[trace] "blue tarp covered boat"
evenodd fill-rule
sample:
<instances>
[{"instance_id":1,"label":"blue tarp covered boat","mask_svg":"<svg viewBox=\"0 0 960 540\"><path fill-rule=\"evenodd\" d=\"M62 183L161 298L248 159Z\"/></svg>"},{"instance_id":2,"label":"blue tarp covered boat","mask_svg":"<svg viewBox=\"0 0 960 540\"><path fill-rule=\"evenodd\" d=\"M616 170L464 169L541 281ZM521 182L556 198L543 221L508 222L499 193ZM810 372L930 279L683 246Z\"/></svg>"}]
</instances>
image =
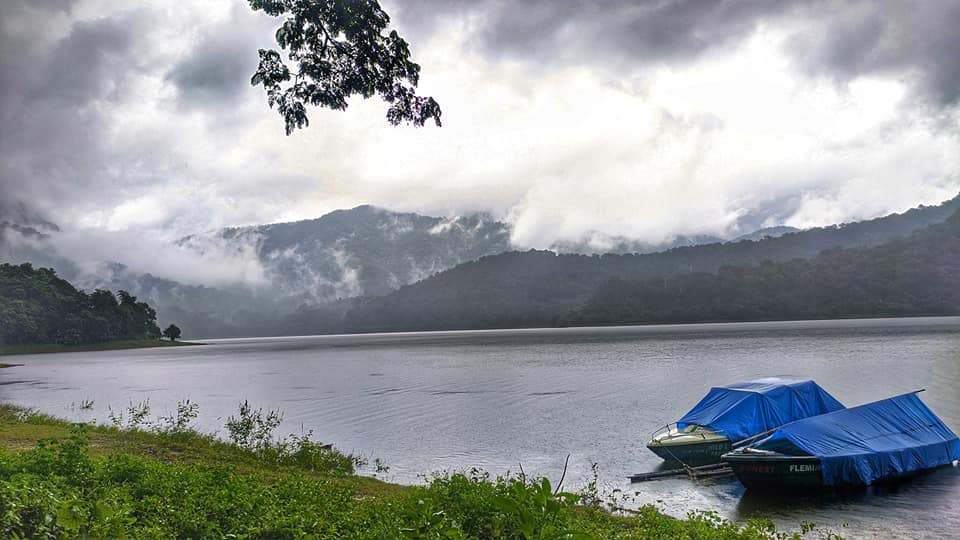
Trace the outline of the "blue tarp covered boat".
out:
<instances>
[{"instance_id":1,"label":"blue tarp covered boat","mask_svg":"<svg viewBox=\"0 0 960 540\"><path fill-rule=\"evenodd\" d=\"M776 378L766 378L753 381L743 382L712 388L704 398L675 424L667 426L654 434L647 447L662 458L692 465L718 462L721 456L738 443L769 431L795 420L842 409L843 405L811 380L796 380Z\"/></svg>"},{"instance_id":2,"label":"blue tarp covered boat","mask_svg":"<svg viewBox=\"0 0 960 540\"><path fill-rule=\"evenodd\" d=\"M729 463L740 480L748 487L778 487L815 486L820 487L865 486L953 463L960 459L960 439L920 399L915 392L860 406L795 421L781 427L772 434L746 447L724 455L723 459Z\"/></svg>"}]
</instances>

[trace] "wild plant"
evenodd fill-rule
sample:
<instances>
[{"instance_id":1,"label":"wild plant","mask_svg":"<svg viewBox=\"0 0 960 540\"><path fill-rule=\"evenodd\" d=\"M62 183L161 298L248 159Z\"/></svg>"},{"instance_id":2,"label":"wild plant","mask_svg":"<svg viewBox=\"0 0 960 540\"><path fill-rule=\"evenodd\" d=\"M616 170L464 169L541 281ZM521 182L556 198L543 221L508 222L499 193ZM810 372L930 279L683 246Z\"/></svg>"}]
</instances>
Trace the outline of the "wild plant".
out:
<instances>
[{"instance_id":1,"label":"wild plant","mask_svg":"<svg viewBox=\"0 0 960 540\"><path fill-rule=\"evenodd\" d=\"M512 479L507 482L505 493L494 498L493 503L498 510L511 517L521 537L525 540L541 540L557 538L574 539L590 539L590 535L569 529L565 519L568 512L581 499L578 495L553 489L549 480L544 477L538 482L527 483L524 479Z\"/></svg>"},{"instance_id":2,"label":"wild plant","mask_svg":"<svg viewBox=\"0 0 960 540\"><path fill-rule=\"evenodd\" d=\"M92 410L94 406L94 401L90 399L84 399L78 403L76 402L71 402L69 406L69 411L80 410Z\"/></svg>"},{"instance_id":3,"label":"wild plant","mask_svg":"<svg viewBox=\"0 0 960 540\"><path fill-rule=\"evenodd\" d=\"M261 457L272 456L278 464L292 466L311 471L320 471L333 474L352 474L354 470L354 458L335 450L331 444L324 444L312 440L313 432L309 431L300 435L292 435L275 443L271 450L261 449Z\"/></svg>"},{"instance_id":4,"label":"wild plant","mask_svg":"<svg viewBox=\"0 0 960 540\"><path fill-rule=\"evenodd\" d=\"M187 399L177 403L177 409L175 414L159 417L154 426L154 431L159 433L176 434L184 433L192 431L191 424L199 416L199 405Z\"/></svg>"},{"instance_id":5,"label":"wild plant","mask_svg":"<svg viewBox=\"0 0 960 540\"><path fill-rule=\"evenodd\" d=\"M591 480L579 491L580 503L585 506L591 506L598 507L602 506L603 498L600 494L598 489L599 471L599 464L596 462L591 462Z\"/></svg>"},{"instance_id":6,"label":"wild plant","mask_svg":"<svg viewBox=\"0 0 960 540\"><path fill-rule=\"evenodd\" d=\"M108 418L115 427L132 428L137 428L146 423L146 421L150 414L149 398L136 404L131 401L125 409L126 417L124 421L124 411L116 412L108 405Z\"/></svg>"},{"instance_id":7,"label":"wild plant","mask_svg":"<svg viewBox=\"0 0 960 540\"><path fill-rule=\"evenodd\" d=\"M270 410L265 415L262 407L254 410L247 400L240 404L237 417L229 416L226 425L230 439L237 446L258 452L271 448L273 441L273 431L282 423L283 415L279 410Z\"/></svg>"}]
</instances>

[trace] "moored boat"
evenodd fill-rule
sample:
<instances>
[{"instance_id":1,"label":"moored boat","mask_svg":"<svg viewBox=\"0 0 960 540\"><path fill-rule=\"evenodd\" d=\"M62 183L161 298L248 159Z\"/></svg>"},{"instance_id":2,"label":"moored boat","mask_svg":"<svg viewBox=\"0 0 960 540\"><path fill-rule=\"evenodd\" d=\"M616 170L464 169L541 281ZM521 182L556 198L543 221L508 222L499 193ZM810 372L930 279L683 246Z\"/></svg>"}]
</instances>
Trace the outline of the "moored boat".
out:
<instances>
[{"instance_id":1,"label":"moored boat","mask_svg":"<svg viewBox=\"0 0 960 540\"><path fill-rule=\"evenodd\" d=\"M858 487L896 480L931 469L956 463L960 458L960 439L913 392L872 403L798 420L785 425L758 441L724 455L723 460L729 463L734 473L747 488L789 490Z\"/></svg>"},{"instance_id":2,"label":"moored boat","mask_svg":"<svg viewBox=\"0 0 960 540\"><path fill-rule=\"evenodd\" d=\"M712 388L704 398L678 421L655 432L646 447L665 460L690 465L700 465L719 462L724 453L793 420L843 409L843 405L813 381L775 378L767 378Z\"/></svg>"},{"instance_id":3,"label":"moored boat","mask_svg":"<svg viewBox=\"0 0 960 540\"><path fill-rule=\"evenodd\" d=\"M673 461L688 465L700 465L719 462L722 455L730 451L732 446L729 438L716 432L709 428L697 425L688 425L679 429L675 423L653 434L651 441L647 443L647 448L666 461Z\"/></svg>"}]
</instances>

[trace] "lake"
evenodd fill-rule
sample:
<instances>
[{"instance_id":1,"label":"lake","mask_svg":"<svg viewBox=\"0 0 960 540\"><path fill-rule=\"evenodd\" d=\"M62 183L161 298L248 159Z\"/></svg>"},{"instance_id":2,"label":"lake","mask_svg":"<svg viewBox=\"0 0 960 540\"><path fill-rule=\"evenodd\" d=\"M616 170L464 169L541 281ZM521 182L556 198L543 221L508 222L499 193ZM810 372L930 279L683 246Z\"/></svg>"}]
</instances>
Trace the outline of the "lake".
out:
<instances>
[{"instance_id":1,"label":"lake","mask_svg":"<svg viewBox=\"0 0 960 540\"><path fill-rule=\"evenodd\" d=\"M960 467L942 469L896 486L850 494L779 498L748 492L732 477L694 483L684 478L630 485L626 475L656 469L661 461L643 447L652 431L679 418L714 385L769 376L813 378L848 407L925 387L922 399L955 431L960 430L960 318L890 319L449 332L208 340L204 346L20 356L5 360L25 365L0 371L0 400L75 420L107 422L108 410L149 399L154 416L168 414L186 397L200 404L199 428L224 434L224 421L243 399L258 407L284 411L282 434L312 430L317 438L343 450L382 460L390 469L379 477L402 483L418 483L430 472L478 467L497 475L518 470L559 479L566 456L571 455L565 487L575 490L592 480L591 465L596 462L601 490L630 507L651 502L680 517L690 510L711 510L734 520L763 517L793 529L803 520L829 527L848 537L896 536L946 538L960 529ZM80 409L84 400L94 400L93 409Z\"/></svg>"}]
</instances>

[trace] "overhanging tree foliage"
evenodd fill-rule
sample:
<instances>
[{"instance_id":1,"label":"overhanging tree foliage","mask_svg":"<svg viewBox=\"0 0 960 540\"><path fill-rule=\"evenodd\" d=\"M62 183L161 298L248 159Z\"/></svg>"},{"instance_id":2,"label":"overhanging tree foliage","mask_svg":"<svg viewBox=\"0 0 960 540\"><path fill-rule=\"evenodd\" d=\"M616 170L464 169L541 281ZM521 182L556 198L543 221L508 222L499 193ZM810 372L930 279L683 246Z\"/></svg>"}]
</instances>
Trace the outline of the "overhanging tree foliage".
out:
<instances>
[{"instance_id":1,"label":"overhanging tree foliage","mask_svg":"<svg viewBox=\"0 0 960 540\"><path fill-rule=\"evenodd\" d=\"M386 118L393 126L405 122L422 127L431 117L439 127L441 112L438 103L431 97L417 96L415 90L419 80L420 66L411 61L408 43L394 30L384 35L390 19L376 0L248 0L252 9L276 17L285 17L284 24L276 31L276 41L293 66L288 66L279 51L259 49L260 63L251 80L251 85L264 87L271 108L275 107L284 120L287 135L309 124L306 112L306 104L345 111L348 98L360 94L366 99L378 93L389 105Z\"/></svg>"}]
</instances>

